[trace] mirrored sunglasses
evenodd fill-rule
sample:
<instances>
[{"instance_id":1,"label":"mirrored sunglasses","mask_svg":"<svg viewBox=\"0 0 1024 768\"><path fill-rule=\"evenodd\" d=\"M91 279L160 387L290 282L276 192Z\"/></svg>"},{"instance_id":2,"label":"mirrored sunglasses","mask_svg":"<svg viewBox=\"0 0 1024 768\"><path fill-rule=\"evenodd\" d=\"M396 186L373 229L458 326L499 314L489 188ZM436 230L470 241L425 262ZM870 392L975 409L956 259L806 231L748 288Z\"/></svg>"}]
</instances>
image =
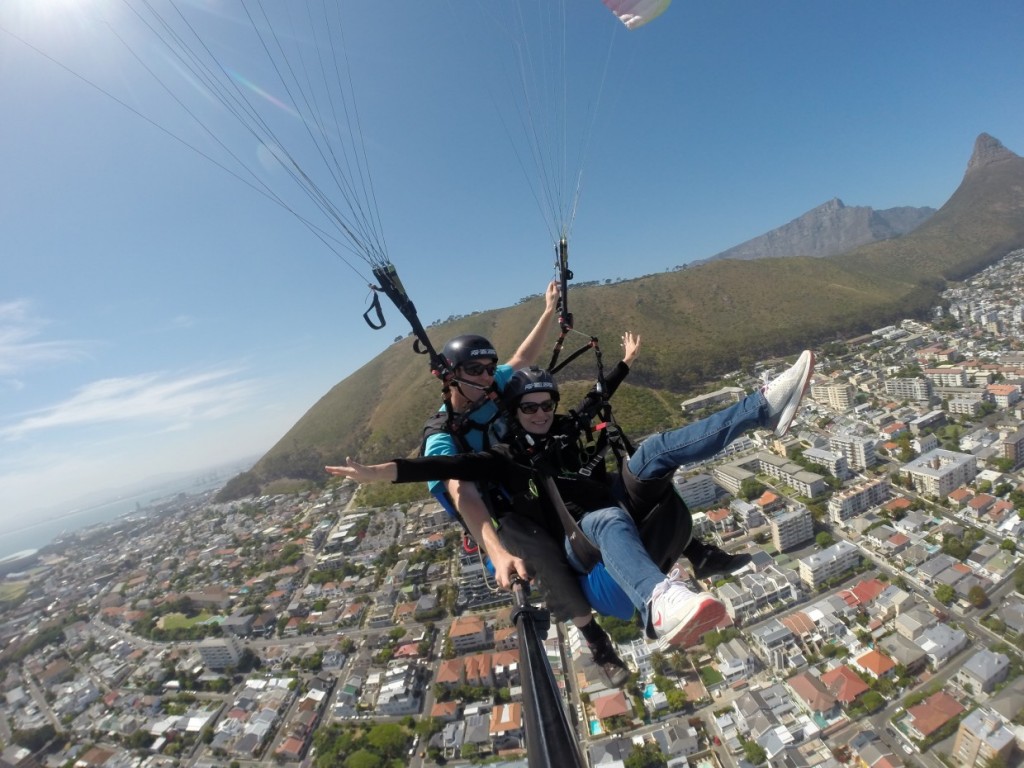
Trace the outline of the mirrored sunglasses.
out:
<instances>
[{"instance_id":1,"label":"mirrored sunglasses","mask_svg":"<svg viewBox=\"0 0 1024 768\"><path fill-rule=\"evenodd\" d=\"M472 362L461 365L460 368L466 374L472 376L478 376L485 373L493 377L496 373L497 365L496 363L487 364Z\"/></svg>"},{"instance_id":2,"label":"mirrored sunglasses","mask_svg":"<svg viewBox=\"0 0 1024 768\"><path fill-rule=\"evenodd\" d=\"M555 409L556 403L553 399L549 399L542 402L521 402L518 407L521 412L528 415L534 414L541 410L546 413L550 412Z\"/></svg>"}]
</instances>

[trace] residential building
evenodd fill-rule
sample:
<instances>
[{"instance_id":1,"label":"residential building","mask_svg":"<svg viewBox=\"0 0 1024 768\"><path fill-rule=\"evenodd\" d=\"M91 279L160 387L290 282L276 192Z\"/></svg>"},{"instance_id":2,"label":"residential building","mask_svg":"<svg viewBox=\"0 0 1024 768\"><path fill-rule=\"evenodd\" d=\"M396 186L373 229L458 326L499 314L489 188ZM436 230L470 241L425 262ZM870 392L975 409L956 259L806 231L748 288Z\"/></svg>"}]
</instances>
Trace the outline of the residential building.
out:
<instances>
[{"instance_id":1,"label":"residential building","mask_svg":"<svg viewBox=\"0 0 1024 768\"><path fill-rule=\"evenodd\" d=\"M487 627L482 617L478 615L464 615L456 618L452 623L449 630L449 638L456 654L459 655L489 647L490 643Z\"/></svg>"},{"instance_id":2,"label":"residential building","mask_svg":"<svg viewBox=\"0 0 1024 768\"><path fill-rule=\"evenodd\" d=\"M791 605L802 597L799 581L791 571L778 569L774 564L760 570L741 574L737 579L722 585L718 588L718 596L725 606L728 615L737 623L743 623L751 620L772 606Z\"/></svg>"},{"instance_id":3,"label":"residential building","mask_svg":"<svg viewBox=\"0 0 1024 768\"><path fill-rule=\"evenodd\" d=\"M924 378L893 378L885 380L884 387L885 394L894 400L902 400L928 402L931 397L931 382Z\"/></svg>"},{"instance_id":4,"label":"residential building","mask_svg":"<svg viewBox=\"0 0 1024 768\"><path fill-rule=\"evenodd\" d=\"M860 563L860 553L857 547L845 541L840 541L821 552L815 552L799 561L799 573L801 581L811 590L815 590L829 581L857 567Z\"/></svg>"},{"instance_id":5,"label":"residential building","mask_svg":"<svg viewBox=\"0 0 1024 768\"><path fill-rule=\"evenodd\" d=\"M933 386L940 387L964 387L968 386L968 377L966 371L962 368L947 367L945 368L931 368L923 370L923 374Z\"/></svg>"},{"instance_id":6,"label":"residential building","mask_svg":"<svg viewBox=\"0 0 1024 768\"><path fill-rule=\"evenodd\" d=\"M805 450L803 455L805 460L819 466L823 467L834 477L841 479L846 478L850 473L848 460L845 456L839 453L813 447Z\"/></svg>"},{"instance_id":7,"label":"residential building","mask_svg":"<svg viewBox=\"0 0 1024 768\"><path fill-rule=\"evenodd\" d=\"M891 492L891 485L887 478L874 478L854 485L837 492L830 499L827 506L829 517L833 522L839 524L874 507L879 506L889 499Z\"/></svg>"},{"instance_id":8,"label":"residential building","mask_svg":"<svg viewBox=\"0 0 1024 768\"><path fill-rule=\"evenodd\" d=\"M958 487L972 482L977 473L977 461L973 455L940 449L936 449L904 465L900 471L901 477L912 482L916 490L920 493L934 496L938 498L944 498Z\"/></svg>"},{"instance_id":9,"label":"residential building","mask_svg":"<svg viewBox=\"0 0 1024 768\"><path fill-rule=\"evenodd\" d=\"M813 538L813 520L810 510L804 506L800 507L773 517L770 523L773 542L778 552L782 552L799 545Z\"/></svg>"},{"instance_id":10,"label":"residential building","mask_svg":"<svg viewBox=\"0 0 1024 768\"><path fill-rule=\"evenodd\" d=\"M198 649L204 665L208 668L218 670L237 666L244 650L244 645L238 638L232 635L226 635L216 638L206 638L199 643Z\"/></svg>"},{"instance_id":11,"label":"residential building","mask_svg":"<svg viewBox=\"0 0 1024 768\"><path fill-rule=\"evenodd\" d=\"M1003 765L1010 765L1015 749L1013 726L991 709L981 708L968 713L960 723L953 746L953 755L958 765L969 766L985 765L997 759L1001 760Z\"/></svg>"},{"instance_id":12,"label":"residential building","mask_svg":"<svg viewBox=\"0 0 1024 768\"><path fill-rule=\"evenodd\" d=\"M1010 459L1013 463L1014 468L1019 467L1024 461L1024 429L1020 429L1015 432L1006 436L1003 441L1002 448L1002 454L1004 458Z\"/></svg>"},{"instance_id":13,"label":"residential building","mask_svg":"<svg viewBox=\"0 0 1024 768\"><path fill-rule=\"evenodd\" d=\"M921 703L907 710L906 726L909 734L913 739L923 740L936 733L941 728L964 711L964 707L955 699L944 691L940 690Z\"/></svg>"},{"instance_id":14,"label":"residential building","mask_svg":"<svg viewBox=\"0 0 1024 768\"><path fill-rule=\"evenodd\" d=\"M829 451L840 454L846 457L849 467L855 470L862 471L877 463L878 457L875 451L876 441L873 437L862 437L849 434L836 434L829 437Z\"/></svg>"},{"instance_id":15,"label":"residential building","mask_svg":"<svg viewBox=\"0 0 1024 768\"><path fill-rule=\"evenodd\" d=\"M718 670L730 685L739 681L747 679L753 675L757 669L756 657L746 643L741 638L734 638L719 645L715 650L719 663Z\"/></svg>"},{"instance_id":16,"label":"residential building","mask_svg":"<svg viewBox=\"0 0 1024 768\"><path fill-rule=\"evenodd\" d=\"M969 396L965 397L954 397L949 400L947 404L948 413L955 415L961 415L969 417L977 417L981 412L982 400L980 397Z\"/></svg>"},{"instance_id":17,"label":"residential building","mask_svg":"<svg viewBox=\"0 0 1024 768\"><path fill-rule=\"evenodd\" d=\"M717 497L719 490L712 477L706 474L699 474L674 483L677 492L689 508L696 509L706 507L714 503Z\"/></svg>"},{"instance_id":18,"label":"residential building","mask_svg":"<svg viewBox=\"0 0 1024 768\"><path fill-rule=\"evenodd\" d=\"M837 411L846 411L854 405L855 389L851 384L843 382L811 384L810 394L813 399Z\"/></svg>"},{"instance_id":19,"label":"residential building","mask_svg":"<svg viewBox=\"0 0 1024 768\"><path fill-rule=\"evenodd\" d=\"M982 649L972 656L956 673L956 683L973 695L981 693L991 693L998 684L1007 679L1010 669L1010 659L1006 655L986 649Z\"/></svg>"}]
</instances>

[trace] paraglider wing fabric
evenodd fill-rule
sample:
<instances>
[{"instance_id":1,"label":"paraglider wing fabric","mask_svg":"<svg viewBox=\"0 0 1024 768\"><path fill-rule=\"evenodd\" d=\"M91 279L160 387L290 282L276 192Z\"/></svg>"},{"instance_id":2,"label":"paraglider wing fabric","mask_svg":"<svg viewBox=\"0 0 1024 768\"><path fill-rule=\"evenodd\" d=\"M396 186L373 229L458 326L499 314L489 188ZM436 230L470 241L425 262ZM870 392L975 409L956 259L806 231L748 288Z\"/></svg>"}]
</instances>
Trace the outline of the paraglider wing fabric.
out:
<instances>
[{"instance_id":1,"label":"paraglider wing fabric","mask_svg":"<svg viewBox=\"0 0 1024 768\"><path fill-rule=\"evenodd\" d=\"M644 25L661 14L669 5L671 0L603 0L604 4L614 13L626 27L632 30Z\"/></svg>"}]
</instances>

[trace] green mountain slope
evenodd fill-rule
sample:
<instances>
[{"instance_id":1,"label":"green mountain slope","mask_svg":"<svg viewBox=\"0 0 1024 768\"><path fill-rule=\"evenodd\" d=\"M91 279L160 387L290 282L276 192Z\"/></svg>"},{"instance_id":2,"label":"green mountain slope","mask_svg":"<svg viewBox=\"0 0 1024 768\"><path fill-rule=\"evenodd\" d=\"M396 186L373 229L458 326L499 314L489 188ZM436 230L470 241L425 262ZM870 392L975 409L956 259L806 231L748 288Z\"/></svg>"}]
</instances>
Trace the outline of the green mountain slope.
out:
<instances>
[{"instance_id":1,"label":"green mountain slope","mask_svg":"<svg viewBox=\"0 0 1024 768\"><path fill-rule=\"evenodd\" d=\"M756 360L785 355L864 332L902 318L925 316L948 280L963 279L1024 244L1024 160L985 134L979 137L964 180L946 204L922 226L901 238L871 244L831 258L790 257L750 261L722 260L614 284L570 288L577 329L603 340L607 365L615 364L620 333L627 328L644 336L644 349L616 406L621 421L636 435L678 423L678 402L725 372L747 367ZM370 462L408 453L418 447L422 422L439 402L440 385L429 374L425 357L411 353L409 339L397 343L326 393L246 475L235 480L225 495L241 495L268 481L284 477L323 480L322 465L353 455ZM501 352L511 353L529 330L542 307L540 297L516 306L481 313L427 329L437 346L453 335L472 331L489 337ZM562 374L562 381L593 379L593 355L585 355Z\"/></svg>"}]
</instances>

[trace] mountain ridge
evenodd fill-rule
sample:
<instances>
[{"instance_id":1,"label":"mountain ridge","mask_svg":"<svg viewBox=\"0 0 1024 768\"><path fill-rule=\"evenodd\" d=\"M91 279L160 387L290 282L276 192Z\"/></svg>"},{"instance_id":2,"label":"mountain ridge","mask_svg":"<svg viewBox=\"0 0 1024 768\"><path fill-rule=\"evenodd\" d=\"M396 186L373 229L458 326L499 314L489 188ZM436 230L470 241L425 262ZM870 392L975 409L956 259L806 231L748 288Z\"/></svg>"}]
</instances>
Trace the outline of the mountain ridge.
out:
<instances>
[{"instance_id":1,"label":"mountain ridge","mask_svg":"<svg viewBox=\"0 0 1024 768\"><path fill-rule=\"evenodd\" d=\"M918 208L907 206L876 210L868 206L846 206L840 198L836 197L808 211L784 225L712 256L703 261L726 259L741 259L748 260L783 256L802 255L822 258L839 254L868 243L891 239L911 232L935 213L935 209L928 207Z\"/></svg>"}]
</instances>

